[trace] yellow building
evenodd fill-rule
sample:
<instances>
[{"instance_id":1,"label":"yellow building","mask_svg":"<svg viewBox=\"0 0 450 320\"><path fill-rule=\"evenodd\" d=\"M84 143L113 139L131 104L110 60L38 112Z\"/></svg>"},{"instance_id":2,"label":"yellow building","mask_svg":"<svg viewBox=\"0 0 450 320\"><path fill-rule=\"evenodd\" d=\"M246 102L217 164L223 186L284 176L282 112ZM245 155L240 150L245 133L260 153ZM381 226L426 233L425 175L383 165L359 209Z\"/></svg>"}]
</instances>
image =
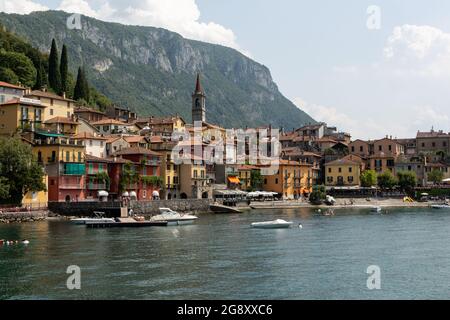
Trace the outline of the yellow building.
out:
<instances>
[{"instance_id":1,"label":"yellow building","mask_svg":"<svg viewBox=\"0 0 450 320\"><path fill-rule=\"evenodd\" d=\"M343 187L358 186L360 185L361 165L360 163L346 159L340 159L325 164L325 182L326 186L338 186Z\"/></svg>"},{"instance_id":2,"label":"yellow building","mask_svg":"<svg viewBox=\"0 0 450 320\"><path fill-rule=\"evenodd\" d=\"M180 176L180 199L189 199L191 198L196 199L207 199L212 197L212 190L208 180L206 171L206 167L204 163L200 164L191 163L193 164L182 164L179 166L180 170L179 174Z\"/></svg>"},{"instance_id":3,"label":"yellow building","mask_svg":"<svg viewBox=\"0 0 450 320\"><path fill-rule=\"evenodd\" d=\"M312 165L305 162L300 162L285 160L280 160L278 173L276 174L268 176L263 176L263 187L264 191L280 193L284 199L288 200L297 199L303 195L307 196L311 192L312 184Z\"/></svg>"},{"instance_id":4,"label":"yellow building","mask_svg":"<svg viewBox=\"0 0 450 320\"><path fill-rule=\"evenodd\" d=\"M259 170L259 168L255 166L245 165L238 167L238 176L240 183L241 186L241 190L245 191L250 189L252 186L252 181L251 179L252 171L257 170Z\"/></svg>"},{"instance_id":5,"label":"yellow building","mask_svg":"<svg viewBox=\"0 0 450 320\"><path fill-rule=\"evenodd\" d=\"M63 117L54 117L44 122L45 129L59 134L70 135L76 135L78 132L78 128L80 124L78 122L71 118Z\"/></svg>"},{"instance_id":6,"label":"yellow building","mask_svg":"<svg viewBox=\"0 0 450 320\"><path fill-rule=\"evenodd\" d=\"M72 99L68 99L64 96L59 96L50 92L42 91L35 90L25 95L25 98L29 98L35 100L41 100L42 105L46 106L44 117L44 119L51 119L57 117L63 117L70 118L74 115L74 111L76 102Z\"/></svg>"},{"instance_id":7,"label":"yellow building","mask_svg":"<svg viewBox=\"0 0 450 320\"><path fill-rule=\"evenodd\" d=\"M0 105L0 135L10 135L18 130L29 130L33 131L36 129L41 128L42 124L45 119L44 112L45 114L45 106L41 105L41 101L21 98L11 100L8 102Z\"/></svg>"},{"instance_id":8,"label":"yellow building","mask_svg":"<svg viewBox=\"0 0 450 320\"><path fill-rule=\"evenodd\" d=\"M48 204L48 191L42 191L38 192L29 192L24 196L22 201L22 205L26 207L37 208L46 208ZM44 175L44 182L47 187L48 185L48 176Z\"/></svg>"}]
</instances>

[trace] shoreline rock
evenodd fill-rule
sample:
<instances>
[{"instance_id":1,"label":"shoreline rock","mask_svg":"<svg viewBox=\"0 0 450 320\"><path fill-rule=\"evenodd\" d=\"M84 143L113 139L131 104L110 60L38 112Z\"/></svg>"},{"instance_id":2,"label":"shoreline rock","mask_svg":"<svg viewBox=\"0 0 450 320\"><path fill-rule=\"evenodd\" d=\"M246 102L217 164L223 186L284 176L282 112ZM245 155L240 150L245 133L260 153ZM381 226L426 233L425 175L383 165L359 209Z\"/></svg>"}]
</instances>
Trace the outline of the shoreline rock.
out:
<instances>
[{"instance_id":1,"label":"shoreline rock","mask_svg":"<svg viewBox=\"0 0 450 320\"><path fill-rule=\"evenodd\" d=\"M0 213L0 223L6 224L15 223L24 223L33 222L44 221L47 219L48 215L48 211L37 211L33 212L19 212L11 213L5 212Z\"/></svg>"}]
</instances>

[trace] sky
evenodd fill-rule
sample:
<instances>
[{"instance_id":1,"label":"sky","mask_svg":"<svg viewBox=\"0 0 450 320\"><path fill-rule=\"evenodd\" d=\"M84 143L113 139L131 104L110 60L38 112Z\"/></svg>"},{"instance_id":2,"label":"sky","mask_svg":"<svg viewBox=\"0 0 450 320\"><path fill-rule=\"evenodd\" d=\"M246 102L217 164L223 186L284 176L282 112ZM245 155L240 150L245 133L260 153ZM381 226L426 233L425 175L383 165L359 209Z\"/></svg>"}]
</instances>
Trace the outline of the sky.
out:
<instances>
[{"instance_id":1,"label":"sky","mask_svg":"<svg viewBox=\"0 0 450 320\"><path fill-rule=\"evenodd\" d=\"M179 33L187 38L225 45L235 49L270 68L273 77L282 93L317 120L326 122L331 126L337 126L339 130L351 133L354 138L369 139L381 138L387 135L400 138L414 137L418 131L441 130L450 133L450 0L344 0L340 1L328 0L305 1L301 0L165 0L0 0L0 11L25 14L35 10L60 9L69 12L78 12L103 20L123 23L162 27Z\"/></svg>"}]
</instances>

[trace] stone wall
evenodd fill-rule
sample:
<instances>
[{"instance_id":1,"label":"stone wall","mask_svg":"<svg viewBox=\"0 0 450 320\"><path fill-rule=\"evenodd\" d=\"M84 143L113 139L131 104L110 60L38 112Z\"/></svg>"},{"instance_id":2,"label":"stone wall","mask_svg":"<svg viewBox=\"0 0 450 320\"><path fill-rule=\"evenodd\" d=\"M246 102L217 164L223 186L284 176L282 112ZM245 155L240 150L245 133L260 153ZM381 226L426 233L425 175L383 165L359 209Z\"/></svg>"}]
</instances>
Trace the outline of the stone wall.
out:
<instances>
[{"instance_id":1,"label":"stone wall","mask_svg":"<svg viewBox=\"0 0 450 320\"><path fill-rule=\"evenodd\" d=\"M120 209L121 205L120 202L103 202L93 201L91 202L49 202L48 207L49 211L56 214L63 216L71 216L82 217L93 216L96 211L100 212L104 212L106 217L120 217Z\"/></svg>"},{"instance_id":2,"label":"stone wall","mask_svg":"<svg viewBox=\"0 0 450 320\"><path fill-rule=\"evenodd\" d=\"M172 200L150 201L132 201L130 206L134 213L138 215L152 215L159 214L159 208L169 208L175 211L183 213L187 212L196 213L205 213L209 212L210 200L206 199L184 199L182 200Z\"/></svg>"},{"instance_id":3,"label":"stone wall","mask_svg":"<svg viewBox=\"0 0 450 320\"><path fill-rule=\"evenodd\" d=\"M5 213L0 213L0 223L17 223L30 222L41 221L46 219L48 215L48 211L34 211L32 212L27 212Z\"/></svg>"}]
</instances>

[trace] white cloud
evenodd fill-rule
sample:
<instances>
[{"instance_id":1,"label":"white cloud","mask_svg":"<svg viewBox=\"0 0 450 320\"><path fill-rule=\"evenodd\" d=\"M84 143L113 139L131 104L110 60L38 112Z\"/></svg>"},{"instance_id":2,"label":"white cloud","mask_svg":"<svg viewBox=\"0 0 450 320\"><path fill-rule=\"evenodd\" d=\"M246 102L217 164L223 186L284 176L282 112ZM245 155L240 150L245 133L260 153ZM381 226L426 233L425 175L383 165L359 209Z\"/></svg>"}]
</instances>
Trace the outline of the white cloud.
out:
<instances>
[{"instance_id":1,"label":"white cloud","mask_svg":"<svg viewBox=\"0 0 450 320\"><path fill-rule=\"evenodd\" d=\"M394 71L397 75L438 76L450 76L450 33L447 33L435 27L427 26L408 25L396 26L388 39L385 47L383 51L385 62L389 67L393 67Z\"/></svg>"},{"instance_id":2,"label":"white cloud","mask_svg":"<svg viewBox=\"0 0 450 320\"><path fill-rule=\"evenodd\" d=\"M237 42L235 34L232 30L214 22L200 22L200 11L195 0L131 0L127 1L107 0L103 0L95 1L97 5L94 9L86 0L63 0L58 9L73 13L80 13L103 20L121 23L131 25L152 26L165 28L178 33L187 38L218 44L234 48L248 55L248 53L241 49Z\"/></svg>"},{"instance_id":3,"label":"white cloud","mask_svg":"<svg viewBox=\"0 0 450 320\"><path fill-rule=\"evenodd\" d=\"M91 8L88 2L83 0L63 0L57 9L65 11L71 13L77 13L92 17L98 18L99 16L97 12Z\"/></svg>"},{"instance_id":4,"label":"white cloud","mask_svg":"<svg viewBox=\"0 0 450 320\"><path fill-rule=\"evenodd\" d=\"M413 112L411 113L415 119L412 121L412 125L416 128L424 130L430 129L433 127L436 129L448 131L449 129L449 120L450 120L449 116L435 107L429 106L417 106L413 108Z\"/></svg>"},{"instance_id":5,"label":"white cloud","mask_svg":"<svg viewBox=\"0 0 450 320\"><path fill-rule=\"evenodd\" d=\"M237 42L236 36L232 30L214 22L204 22L200 21L201 14L196 2L196 0L130 0L126 1L118 0L95 0L91 1L83 0L62 0L56 9L65 11L71 13L79 13L105 21L116 22L129 25L151 26L165 28L178 33L187 38L227 46L238 50L250 57L250 53L242 49ZM27 14L33 11L42 11L50 9L32 0L0 0L0 11L11 13ZM2 10L2 3L4 7Z\"/></svg>"},{"instance_id":6,"label":"white cloud","mask_svg":"<svg viewBox=\"0 0 450 320\"><path fill-rule=\"evenodd\" d=\"M2 12L11 13L28 14L34 11L45 11L49 9L49 8L45 6L35 2L28 0L0 0L0 11Z\"/></svg>"}]
</instances>

